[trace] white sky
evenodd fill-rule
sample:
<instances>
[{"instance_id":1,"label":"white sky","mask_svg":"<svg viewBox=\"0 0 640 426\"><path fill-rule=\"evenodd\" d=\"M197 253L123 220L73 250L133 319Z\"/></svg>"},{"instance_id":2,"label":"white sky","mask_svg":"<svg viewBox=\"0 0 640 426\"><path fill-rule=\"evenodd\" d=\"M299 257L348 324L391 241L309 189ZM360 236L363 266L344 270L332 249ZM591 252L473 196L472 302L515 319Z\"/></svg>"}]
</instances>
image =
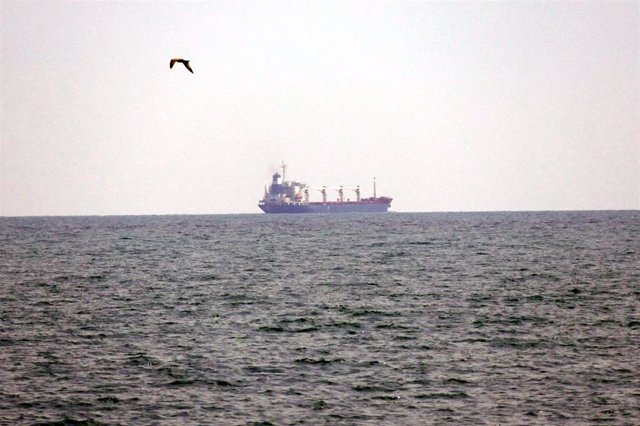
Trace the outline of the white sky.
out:
<instances>
[{"instance_id":1,"label":"white sky","mask_svg":"<svg viewBox=\"0 0 640 426\"><path fill-rule=\"evenodd\" d=\"M288 164L288 177L315 185L362 185L364 197L371 195L373 175L377 177L379 195L393 196L393 211L640 209L640 9L638 1L506 1L502 2L350 1L113 1L1 1L0 215L168 214L173 213L258 213L257 202L282 159ZM170 57L190 58L195 75L180 65L169 70Z\"/></svg>"}]
</instances>

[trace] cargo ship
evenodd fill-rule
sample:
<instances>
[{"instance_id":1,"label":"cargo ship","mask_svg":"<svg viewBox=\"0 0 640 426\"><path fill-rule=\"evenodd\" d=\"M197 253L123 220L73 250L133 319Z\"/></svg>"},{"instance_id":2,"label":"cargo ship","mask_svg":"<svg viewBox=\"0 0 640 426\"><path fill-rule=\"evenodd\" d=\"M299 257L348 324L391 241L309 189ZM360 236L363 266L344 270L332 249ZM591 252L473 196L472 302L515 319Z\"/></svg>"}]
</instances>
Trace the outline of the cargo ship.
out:
<instances>
[{"instance_id":1,"label":"cargo ship","mask_svg":"<svg viewBox=\"0 0 640 426\"><path fill-rule=\"evenodd\" d=\"M331 187L323 186L318 188L299 182L285 180L286 166L283 162L281 167L282 174L276 172L272 177L272 181L267 190L265 186L264 198L259 200L258 207L267 214L283 213L383 213L388 211L393 198L385 196L378 197L376 193L376 183L374 177L373 184L374 192L373 197L361 198L360 185L353 187ZM310 201L310 191L319 191L322 196L322 201ZM337 199L329 201L328 191L337 191ZM345 200L345 191L353 191L356 200L352 200L348 196Z\"/></svg>"}]
</instances>

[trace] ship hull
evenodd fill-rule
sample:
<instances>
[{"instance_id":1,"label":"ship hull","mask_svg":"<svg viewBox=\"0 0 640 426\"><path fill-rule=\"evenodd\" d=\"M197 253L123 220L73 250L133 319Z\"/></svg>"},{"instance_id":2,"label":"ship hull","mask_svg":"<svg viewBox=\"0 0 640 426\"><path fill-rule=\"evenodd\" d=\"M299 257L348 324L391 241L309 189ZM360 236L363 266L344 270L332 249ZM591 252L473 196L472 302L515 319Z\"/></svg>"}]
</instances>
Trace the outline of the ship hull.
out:
<instances>
[{"instance_id":1,"label":"ship hull","mask_svg":"<svg viewBox=\"0 0 640 426\"><path fill-rule=\"evenodd\" d=\"M384 213L388 211L391 203L379 202L371 202L367 203L359 202L337 202L335 203L322 203L292 204L262 203L259 205L260 209L269 214L294 213Z\"/></svg>"}]
</instances>

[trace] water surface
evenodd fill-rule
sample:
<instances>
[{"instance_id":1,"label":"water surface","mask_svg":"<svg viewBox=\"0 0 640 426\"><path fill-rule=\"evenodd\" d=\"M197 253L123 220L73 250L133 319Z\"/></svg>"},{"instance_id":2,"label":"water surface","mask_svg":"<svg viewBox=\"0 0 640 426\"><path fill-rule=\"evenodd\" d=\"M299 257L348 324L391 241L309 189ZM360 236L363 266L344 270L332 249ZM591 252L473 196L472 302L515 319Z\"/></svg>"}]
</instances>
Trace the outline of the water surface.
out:
<instances>
[{"instance_id":1,"label":"water surface","mask_svg":"<svg viewBox=\"0 0 640 426\"><path fill-rule=\"evenodd\" d=\"M107 424L496 424L640 424L640 261L640 212L614 212L292 215L0 218L0 424L64 423Z\"/></svg>"}]
</instances>

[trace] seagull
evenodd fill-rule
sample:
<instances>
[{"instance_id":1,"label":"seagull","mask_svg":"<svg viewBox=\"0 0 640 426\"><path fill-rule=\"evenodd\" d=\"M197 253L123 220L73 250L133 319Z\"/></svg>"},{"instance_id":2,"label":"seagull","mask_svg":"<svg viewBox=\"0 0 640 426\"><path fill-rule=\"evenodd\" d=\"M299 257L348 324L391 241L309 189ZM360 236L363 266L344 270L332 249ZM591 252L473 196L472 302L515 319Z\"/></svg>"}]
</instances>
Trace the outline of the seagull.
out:
<instances>
[{"instance_id":1,"label":"seagull","mask_svg":"<svg viewBox=\"0 0 640 426\"><path fill-rule=\"evenodd\" d=\"M194 73L192 69L189 64L189 60L187 60L180 58L174 58L170 60L170 68L172 68L175 63L178 62L182 63L191 73Z\"/></svg>"}]
</instances>

